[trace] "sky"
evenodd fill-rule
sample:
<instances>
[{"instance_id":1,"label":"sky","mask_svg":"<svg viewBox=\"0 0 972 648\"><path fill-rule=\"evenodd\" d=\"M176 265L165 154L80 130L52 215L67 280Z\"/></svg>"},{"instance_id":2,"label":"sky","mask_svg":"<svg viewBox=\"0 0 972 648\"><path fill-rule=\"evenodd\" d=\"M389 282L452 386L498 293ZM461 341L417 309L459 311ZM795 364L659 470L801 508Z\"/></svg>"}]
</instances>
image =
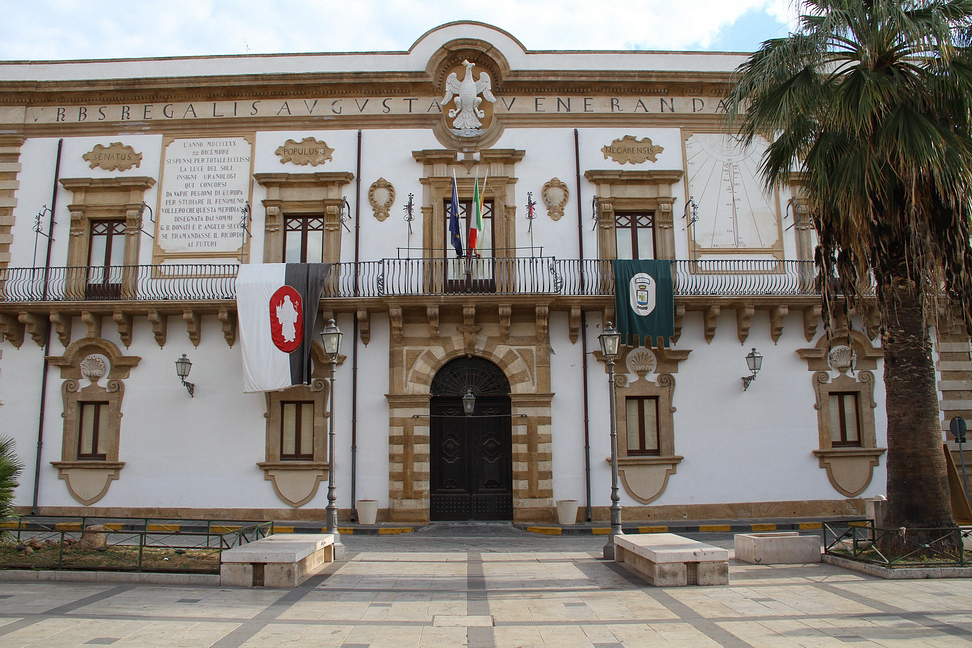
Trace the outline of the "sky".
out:
<instances>
[{"instance_id":1,"label":"sky","mask_svg":"<svg viewBox=\"0 0 972 648\"><path fill-rule=\"evenodd\" d=\"M574 50L755 51L763 40L786 35L795 15L793 0L560 0L556 2L532 0L146 0L4 0L0 28L0 60L50 60L362 51L407 51L425 31L455 20L475 20L505 29L529 50Z\"/></svg>"}]
</instances>

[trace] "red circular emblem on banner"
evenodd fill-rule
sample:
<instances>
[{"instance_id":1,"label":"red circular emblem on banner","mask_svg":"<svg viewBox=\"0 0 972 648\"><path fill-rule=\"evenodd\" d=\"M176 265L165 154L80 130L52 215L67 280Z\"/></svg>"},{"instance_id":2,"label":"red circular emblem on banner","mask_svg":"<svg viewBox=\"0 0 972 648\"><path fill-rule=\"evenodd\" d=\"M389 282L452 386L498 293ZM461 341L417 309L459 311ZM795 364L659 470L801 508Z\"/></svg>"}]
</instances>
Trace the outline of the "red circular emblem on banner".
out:
<instances>
[{"instance_id":1,"label":"red circular emblem on banner","mask_svg":"<svg viewBox=\"0 0 972 648\"><path fill-rule=\"evenodd\" d=\"M301 298L298 292L290 286L285 285L278 289L272 296L269 302L271 340L277 348L286 353L291 353L299 347L303 340L304 318Z\"/></svg>"}]
</instances>

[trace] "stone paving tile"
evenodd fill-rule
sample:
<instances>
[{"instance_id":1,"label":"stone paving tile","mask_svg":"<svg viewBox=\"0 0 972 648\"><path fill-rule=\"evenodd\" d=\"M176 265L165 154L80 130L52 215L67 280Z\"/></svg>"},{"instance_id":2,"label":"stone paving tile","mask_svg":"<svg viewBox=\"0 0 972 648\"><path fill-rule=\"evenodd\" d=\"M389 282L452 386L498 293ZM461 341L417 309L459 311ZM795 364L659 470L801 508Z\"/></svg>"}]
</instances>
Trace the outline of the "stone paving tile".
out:
<instances>
[{"instance_id":1,"label":"stone paving tile","mask_svg":"<svg viewBox=\"0 0 972 648\"><path fill-rule=\"evenodd\" d=\"M477 548L468 538L451 546L438 537L439 552L354 549L349 561L332 566L325 575L296 590L159 586L0 582L0 647L52 648L108 645L126 648L191 648L216 645L221 648L294 647L526 646L613 648L620 646L759 647L830 646L928 647L972 646L972 580L886 581L827 565L755 566L732 562L729 587L652 588L625 571L597 558L603 539L577 545L584 550L568 550L570 541L556 541L550 550L518 550L500 537Z\"/></svg>"}]
</instances>

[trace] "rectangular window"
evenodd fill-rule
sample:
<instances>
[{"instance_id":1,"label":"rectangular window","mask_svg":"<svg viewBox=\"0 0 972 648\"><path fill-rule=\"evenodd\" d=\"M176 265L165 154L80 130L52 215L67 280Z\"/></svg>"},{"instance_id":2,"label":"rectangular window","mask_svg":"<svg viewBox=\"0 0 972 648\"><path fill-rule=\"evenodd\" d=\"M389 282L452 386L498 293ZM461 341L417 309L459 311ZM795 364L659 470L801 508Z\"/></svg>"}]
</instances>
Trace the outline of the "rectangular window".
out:
<instances>
[{"instance_id":1,"label":"rectangular window","mask_svg":"<svg viewBox=\"0 0 972 648\"><path fill-rule=\"evenodd\" d=\"M653 396L626 397L627 452L627 456L650 455L660 455L658 431L658 398Z\"/></svg>"},{"instance_id":2,"label":"rectangular window","mask_svg":"<svg viewBox=\"0 0 972 648\"><path fill-rule=\"evenodd\" d=\"M656 259L654 237L654 212L616 212L616 218L615 222L618 259Z\"/></svg>"},{"instance_id":3,"label":"rectangular window","mask_svg":"<svg viewBox=\"0 0 972 648\"><path fill-rule=\"evenodd\" d=\"M107 420L108 402L78 402L79 416L78 452L77 456L79 460L106 460L108 439L107 428Z\"/></svg>"},{"instance_id":4,"label":"rectangular window","mask_svg":"<svg viewBox=\"0 0 972 648\"><path fill-rule=\"evenodd\" d=\"M446 216L444 229L445 245L447 290L451 292L495 292L495 267L493 243L493 200L484 200L482 213L483 229L477 234L477 244L474 251L470 251L469 246L470 227L475 219L473 201L460 199L458 209L459 226L464 258L457 258L449 227L451 199L446 199L444 203Z\"/></svg>"},{"instance_id":5,"label":"rectangular window","mask_svg":"<svg viewBox=\"0 0 972 648\"><path fill-rule=\"evenodd\" d=\"M119 298L122 279L122 267L124 263L125 239L125 219L107 219L105 220L91 220L90 225L88 272L86 295L87 299L102 299Z\"/></svg>"},{"instance_id":6,"label":"rectangular window","mask_svg":"<svg viewBox=\"0 0 972 648\"><path fill-rule=\"evenodd\" d=\"M833 446L860 446L858 392L830 392L829 397L830 403L830 421L831 441Z\"/></svg>"},{"instance_id":7,"label":"rectangular window","mask_svg":"<svg viewBox=\"0 0 972 648\"><path fill-rule=\"evenodd\" d=\"M284 263L324 263L324 218L320 216L285 216Z\"/></svg>"},{"instance_id":8,"label":"rectangular window","mask_svg":"<svg viewBox=\"0 0 972 648\"><path fill-rule=\"evenodd\" d=\"M313 437L314 423L314 401L299 401L297 402L281 402L281 460L314 460L314 441Z\"/></svg>"}]
</instances>

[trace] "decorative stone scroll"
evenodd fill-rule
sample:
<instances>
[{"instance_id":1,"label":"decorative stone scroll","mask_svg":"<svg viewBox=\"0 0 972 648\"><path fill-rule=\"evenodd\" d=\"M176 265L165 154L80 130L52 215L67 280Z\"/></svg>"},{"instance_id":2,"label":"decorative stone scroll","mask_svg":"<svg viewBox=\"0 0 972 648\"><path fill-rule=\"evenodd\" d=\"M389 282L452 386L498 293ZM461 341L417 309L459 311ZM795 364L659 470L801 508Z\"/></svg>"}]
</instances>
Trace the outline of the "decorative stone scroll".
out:
<instances>
[{"instance_id":1,"label":"decorative stone scroll","mask_svg":"<svg viewBox=\"0 0 972 648\"><path fill-rule=\"evenodd\" d=\"M543 185L542 194L542 198L547 209L548 214L553 221L557 221L563 216L564 210L569 198L569 191L567 185L555 177Z\"/></svg>"},{"instance_id":2,"label":"decorative stone scroll","mask_svg":"<svg viewBox=\"0 0 972 648\"><path fill-rule=\"evenodd\" d=\"M134 166L138 168L142 159L142 154L136 152L130 145L124 145L120 142L115 142L106 147L97 143L90 152L84 154L81 158L89 163L89 168L93 169L99 167L107 171L121 170L126 171Z\"/></svg>"},{"instance_id":3,"label":"decorative stone scroll","mask_svg":"<svg viewBox=\"0 0 972 648\"><path fill-rule=\"evenodd\" d=\"M299 165L306 165L317 166L331 160L334 149L330 147L324 142L312 137L306 137L299 142L289 139L281 146L276 149L275 154L280 157L281 165L289 162Z\"/></svg>"},{"instance_id":4,"label":"decorative stone scroll","mask_svg":"<svg viewBox=\"0 0 972 648\"><path fill-rule=\"evenodd\" d=\"M388 218L390 209L394 202L395 196L395 191L394 186L382 177L381 177L371 185L369 189L368 198L374 212L374 216L378 221L382 222Z\"/></svg>"},{"instance_id":5,"label":"decorative stone scroll","mask_svg":"<svg viewBox=\"0 0 972 648\"><path fill-rule=\"evenodd\" d=\"M647 137L637 141L632 135L627 135L622 138L615 140L601 149L605 159L612 159L620 164L630 163L639 164L648 161L656 162L658 156L665 148L653 144L651 140Z\"/></svg>"}]
</instances>

